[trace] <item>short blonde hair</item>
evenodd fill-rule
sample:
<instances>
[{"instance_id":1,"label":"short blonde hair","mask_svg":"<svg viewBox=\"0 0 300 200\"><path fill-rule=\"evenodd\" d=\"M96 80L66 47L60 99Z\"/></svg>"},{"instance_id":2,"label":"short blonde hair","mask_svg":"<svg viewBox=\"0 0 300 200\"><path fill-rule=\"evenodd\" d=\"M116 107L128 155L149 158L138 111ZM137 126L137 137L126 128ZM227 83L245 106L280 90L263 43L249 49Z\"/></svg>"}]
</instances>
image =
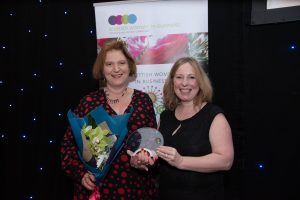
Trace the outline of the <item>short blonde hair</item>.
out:
<instances>
[{"instance_id":1,"label":"short blonde hair","mask_svg":"<svg viewBox=\"0 0 300 200\"><path fill-rule=\"evenodd\" d=\"M212 100L213 93L213 89L210 81L208 76L204 70L201 64L195 59L191 57L184 57L177 60L172 67L164 85L163 91L164 97L164 104L167 109L174 110L180 104L180 100L176 95L174 89L174 83L173 79L175 75L175 74L179 67L186 63L189 63L193 68L195 73L195 77L197 82L199 86L199 91L195 98L194 99L194 104L195 106L199 105L203 102L211 102Z\"/></svg>"},{"instance_id":2,"label":"short blonde hair","mask_svg":"<svg viewBox=\"0 0 300 200\"><path fill-rule=\"evenodd\" d=\"M93 76L96 80L104 80L104 78L105 78L103 73L104 67L104 63L106 58L107 52L111 51L112 50L119 50L123 53L127 60L129 67L130 73L129 71L129 76L136 76L136 70L137 72L135 60L134 59L128 51L126 42L121 40L113 40L111 41L106 43L101 49L97 57L93 66L93 72L92 70Z\"/></svg>"}]
</instances>

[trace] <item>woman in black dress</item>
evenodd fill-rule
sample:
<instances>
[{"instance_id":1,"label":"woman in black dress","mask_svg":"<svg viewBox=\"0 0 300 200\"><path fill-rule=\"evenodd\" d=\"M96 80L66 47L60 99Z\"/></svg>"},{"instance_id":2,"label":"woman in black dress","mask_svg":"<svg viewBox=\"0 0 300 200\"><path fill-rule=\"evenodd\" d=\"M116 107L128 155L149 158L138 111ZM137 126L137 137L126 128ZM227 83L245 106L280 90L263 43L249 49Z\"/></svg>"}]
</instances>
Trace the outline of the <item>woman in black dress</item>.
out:
<instances>
[{"instance_id":1,"label":"woman in black dress","mask_svg":"<svg viewBox=\"0 0 300 200\"><path fill-rule=\"evenodd\" d=\"M219 200L224 198L224 193L223 172L230 169L233 163L234 153L231 130L229 124L224 115L223 109L211 103L212 97L212 87L208 77L198 62L194 58L186 57L180 59L174 64L166 81L164 88L164 102L167 109L160 115L160 125L159 130L163 134L165 143L157 149L157 155L162 159L160 163L159 184L159 195L160 199L181 199L192 200L196 199L207 200Z\"/></svg>"}]
</instances>

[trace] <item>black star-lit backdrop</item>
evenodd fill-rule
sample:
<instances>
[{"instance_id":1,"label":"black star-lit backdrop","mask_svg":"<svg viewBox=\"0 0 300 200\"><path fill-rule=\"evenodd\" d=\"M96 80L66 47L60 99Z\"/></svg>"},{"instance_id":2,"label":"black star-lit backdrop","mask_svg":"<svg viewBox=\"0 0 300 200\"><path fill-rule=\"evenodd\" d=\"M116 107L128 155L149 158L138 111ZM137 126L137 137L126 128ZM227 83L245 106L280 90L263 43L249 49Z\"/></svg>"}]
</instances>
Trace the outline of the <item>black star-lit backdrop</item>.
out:
<instances>
[{"instance_id":1,"label":"black star-lit backdrop","mask_svg":"<svg viewBox=\"0 0 300 200\"><path fill-rule=\"evenodd\" d=\"M1 3L1 19L0 58L1 62L0 83L1 97L0 101L1 117L1 126L0 130L1 142L1 189L0 198L11 195L11 199L70 199L72 185L60 169L60 141L67 126L66 113L68 109L72 108L78 103L81 96L97 87L97 82L92 79L91 72L92 66L97 53L94 8L92 2L76 2L75 3L38 1L33 2Z\"/></svg>"},{"instance_id":2,"label":"black star-lit backdrop","mask_svg":"<svg viewBox=\"0 0 300 200\"><path fill-rule=\"evenodd\" d=\"M24 200L37 199L48 200L72 199L72 183L60 169L60 141L68 124L66 116L68 109L73 108L78 104L81 97L91 91L97 89L98 83L92 79L91 72L97 53L95 19L93 3L102 1L57 1L35 0L30 2L1 1L0 6L0 148L1 155L0 168L0 199L20 199ZM247 1L209 1L209 74L214 87L214 102L224 108L232 128L235 150L235 162L227 177L226 188L227 200L254 199L290 199L299 194L296 184L289 184L291 178L296 177L299 167L297 160L297 148L300 142L297 138L299 106L299 70L300 60L298 22L283 23L269 25L251 26L247 23L248 13L244 12L248 5Z\"/></svg>"}]
</instances>

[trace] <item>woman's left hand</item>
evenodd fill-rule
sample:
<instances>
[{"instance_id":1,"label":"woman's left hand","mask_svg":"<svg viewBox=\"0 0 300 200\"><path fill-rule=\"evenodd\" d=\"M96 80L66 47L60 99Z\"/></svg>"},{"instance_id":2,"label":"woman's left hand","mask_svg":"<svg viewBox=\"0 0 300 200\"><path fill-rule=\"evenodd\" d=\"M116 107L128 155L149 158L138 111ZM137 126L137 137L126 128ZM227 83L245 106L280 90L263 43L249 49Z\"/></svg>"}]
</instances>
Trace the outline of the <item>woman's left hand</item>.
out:
<instances>
[{"instance_id":1,"label":"woman's left hand","mask_svg":"<svg viewBox=\"0 0 300 200\"><path fill-rule=\"evenodd\" d=\"M181 162L182 164L183 156L180 155L175 148L167 146L161 146L159 147L158 147L156 152L158 156L166 161L171 165L177 168L181 168L180 167Z\"/></svg>"}]
</instances>

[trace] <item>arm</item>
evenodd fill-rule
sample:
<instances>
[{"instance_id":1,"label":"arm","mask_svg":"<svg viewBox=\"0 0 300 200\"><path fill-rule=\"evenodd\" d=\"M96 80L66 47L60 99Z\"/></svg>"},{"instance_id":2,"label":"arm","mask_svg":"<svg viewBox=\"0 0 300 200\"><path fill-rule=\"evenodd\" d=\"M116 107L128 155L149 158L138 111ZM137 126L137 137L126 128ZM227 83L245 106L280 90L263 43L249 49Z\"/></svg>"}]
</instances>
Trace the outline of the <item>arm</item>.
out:
<instances>
[{"instance_id":1,"label":"arm","mask_svg":"<svg viewBox=\"0 0 300 200\"><path fill-rule=\"evenodd\" d=\"M83 176L87 171L79 158L78 153L77 154L78 149L72 132L70 126L69 126L66 131L61 142L61 166L63 170L70 178L80 184ZM84 114L80 108L84 108L81 106L84 104L83 99L74 111L77 114Z\"/></svg>"},{"instance_id":2,"label":"arm","mask_svg":"<svg viewBox=\"0 0 300 200\"><path fill-rule=\"evenodd\" d=\"M75 143L73 135L70 128L69 126L65 134L61 143L61 166L63 170L70 177L75 181L79 183L80 183L83 176L87 171L86 171L84 166L80 160L77 153L77 147Z\"/></svg>"},{"instance_id":3,"label":"arm","mask_svg":"<svg viewBox=\"0 0 300 200\"><path fill-rule=\"evenodd\" d=\"M223 170L229 170L232 165L234 157L234 152L232 138L231 129L228 122L223 114L218 114L214 119L211 125L209 132L209 138L212 148L212 153L208 154L204 156L197 157L185 156L181 156L174 148L170 147L162 146L158 148L158 156L162 158L172 165L179 169L200 172L213 172Z\"/></svg>"}]
</instances>

